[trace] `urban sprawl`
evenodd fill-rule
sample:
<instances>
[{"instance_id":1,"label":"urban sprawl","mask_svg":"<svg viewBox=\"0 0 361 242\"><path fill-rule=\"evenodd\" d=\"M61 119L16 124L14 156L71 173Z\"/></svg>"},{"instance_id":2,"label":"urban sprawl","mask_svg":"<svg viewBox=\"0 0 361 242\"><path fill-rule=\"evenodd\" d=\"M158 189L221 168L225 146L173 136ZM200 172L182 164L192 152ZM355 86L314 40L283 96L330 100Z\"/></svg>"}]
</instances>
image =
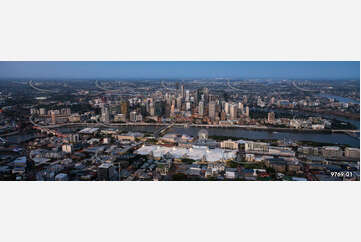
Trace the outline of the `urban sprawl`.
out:
<instances>
[{"instance_id":1,"label":"urban sprawl","mask_svg":"<svg viewBox=\"0 0 361 242\"><path fill-rule=\"evenodd\" d=\"M102 80L61 80L47 81L9 80L0 82L0 180L12 180L63 181L67 180L128 181L139 180L194 181L220 180L265 181L325 181L360 180L359 125L360 121L359 81L257 80L230 80L219 78L210 80Z\"/></svg>"}]
</instances>

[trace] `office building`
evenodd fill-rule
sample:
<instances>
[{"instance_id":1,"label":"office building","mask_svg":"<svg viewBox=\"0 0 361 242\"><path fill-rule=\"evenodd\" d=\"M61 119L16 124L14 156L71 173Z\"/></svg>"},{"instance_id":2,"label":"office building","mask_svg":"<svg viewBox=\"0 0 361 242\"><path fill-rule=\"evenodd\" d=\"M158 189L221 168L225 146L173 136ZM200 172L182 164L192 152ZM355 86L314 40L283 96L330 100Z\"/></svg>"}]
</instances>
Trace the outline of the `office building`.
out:
<instances>
[{"instance_id":1,"label":"office building","mask_svg":"<svg viewBox=\"0 0 361 242\"><path fill-rule=\"evenodd\" d=\"M209 103L209 117L213 120L215 119L216 113L216 103L212 101L212 102Z\"/></svg>"},{"instance_id":2,"label":"office building","mask_svg":"<svg viewBox=\"0 0 361 242\"><path fill-rule=\"evenodd\" d=\"M98 180L103 181L113 180L115 176L115 170L112 164L110 163L102 163L98 168L97 176Z\"/></svg>"},{"instance_id":3,"label":"office building","mask_svg":"<svg viewBox=\"0 0 361 242\"><path fill-rule=\"evenodd\" d=\"M237 109L237 105L235 104L231 104L230 107L230 119L232 120L236 120L237 118L237 111L238 111Z\"/></svg>"},{"instance_id":4,"label":"office building","mask_svg":"<svg viewBox=\"0 0 361 242\"><path fill-rule=\"evenodd\" d=\"M202 101L200 101L198 107L198 111L199 115L203 116L204 114L204 102Z\"/></svg>"},{"instance_id":5,"label":"office building","mask_svg":"<svg viewBox=\"0 0 361 242\"><path fill-rule=\"evenodd\" d=\"M130 122L136 122L136 117L137 113L135 111L131 111L133 112L130 112Z\"/></svg>"},{"instance_id":6,"label":"office building","mask_svg":"<svg viewBox=\"0 0 361 242\"><path fill-rule=\"evenodd\" d=\"M268 115L268 120L267 118L268 123L274 123L275 121L275 113L273 112L269 112Z\"/></svg>"}]
</instances>

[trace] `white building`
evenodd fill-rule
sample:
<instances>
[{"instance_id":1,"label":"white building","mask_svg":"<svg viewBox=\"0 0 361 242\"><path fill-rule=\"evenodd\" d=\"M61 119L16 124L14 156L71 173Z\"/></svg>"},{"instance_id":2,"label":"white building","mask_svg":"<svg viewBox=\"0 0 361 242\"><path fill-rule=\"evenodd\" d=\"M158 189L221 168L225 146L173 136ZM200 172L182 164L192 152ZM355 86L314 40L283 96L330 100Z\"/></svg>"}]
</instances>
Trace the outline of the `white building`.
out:
<instances>
[{"instance_id":1,"label":"white building","mask_svg":"<svg viewBox=\"0 0 361 242\"><path fill-rule=\"evenodd\" d=\"M66 144L62 145L62 151L66 153L72 153L73 151L73 145L71 144Z\"/></svg>"},{"instance_id":2,"label":"white building","mask_svg":"<svg viewBox=\"0 0 361 242\"><path fill-rule=\"evenodd\" d=\"M237 141L229 140L231 139L223 141L220 144L221 148L230 149L238 150L238 143Z\"/></svg>"},{"instance_id":3,"label":"white building","mask_svg":"<svg viewBox=\"0 0 361 242\"><path fill-rule=\"evenodd\" d=\"M174 159L181 159L186 158L198 161L214 162L232 160L236 158L236 151L231 151L217 148L215 149L210 149L204 146L194 146L194 145L190 148L179 147L177 146L172 147L168 147L156 145L150 146L144 146L138 149L135 153L142 155L153 155L154 159L158 159L164 158L165 155Z\"/></svg>"},{"instance_id":4,"label":"white building","mask_svg":"<svg viewBox=\"0 0 361 242\"><path fill-rule=\"evenodd\" d=\"M245 144L245 151L248 152L268 152L269 150L269 144L267 143L259 142L247 141Z\"/></svg>"}]
</instances>

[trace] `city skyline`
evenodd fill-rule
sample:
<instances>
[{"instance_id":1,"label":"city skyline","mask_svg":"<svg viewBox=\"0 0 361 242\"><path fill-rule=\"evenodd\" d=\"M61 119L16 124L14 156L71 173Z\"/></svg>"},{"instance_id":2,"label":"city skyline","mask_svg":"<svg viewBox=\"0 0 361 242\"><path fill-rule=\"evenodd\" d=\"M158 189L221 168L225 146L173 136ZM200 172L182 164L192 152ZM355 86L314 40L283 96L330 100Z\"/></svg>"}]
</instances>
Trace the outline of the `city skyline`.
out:
<instances>
[{"instance_id":1,"label":"city skyline","mask_svg":"<svg viewBox=\"0 0 361 242\"><path fill-rule=\"evenodd\" d=\"M280 81L208 80L170 81L164 80L146 81L84 80L78 81L62 80L52 81L23 81L5 80L0 82L0 180L75 181L85 180L104 181L208 181L212 180L257 181L359 181L360 139L360 106L359 83L351 80L339 81L326 81L284 80Z\"/></svg>"},{"instance_id":2,"label":"city skyline","mask_svg":"<svg viewBox=\"0 0 361 242\"><path fill-rule=\"evenodd\" d=\"M118 79L177 79L175 80L196 78L205 79L265 79L269 80L292 79L325 80L360 80L360 61L20 61L16 62L2 61L0 64L0 80L18 79L27 80L33 79L38 80L45 80L49 79L56 80L73 80L86 79L90 80L101 79L105 80Z\"/></svg>"}]
</instances>

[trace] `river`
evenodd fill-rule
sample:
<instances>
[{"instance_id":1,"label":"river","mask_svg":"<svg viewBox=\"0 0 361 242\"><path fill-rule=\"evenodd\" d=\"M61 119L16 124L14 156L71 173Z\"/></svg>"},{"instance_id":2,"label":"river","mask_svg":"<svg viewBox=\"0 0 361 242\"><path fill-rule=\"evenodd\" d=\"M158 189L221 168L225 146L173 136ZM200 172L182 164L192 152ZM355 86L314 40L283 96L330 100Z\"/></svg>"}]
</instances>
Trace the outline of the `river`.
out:
<instances>
[{"instance_id":1,"label":"river","mask_svg":"<svg viewBox=\"0 0 361 242\"><path fill-rule=\"evenodd\" d=\"M287 139L285 140L302 141L310 141L324 143L329 143L337 145L341 144L348 145L352 147L360 147L360 142L358 139L345 134L339 133L322 133L300 132L274 132L270 131L250 130L230 128L231 129L223 128L209 128L205 130L207 130L209 136L227 136L242 139L256 139L273 140L275 139L280 140ZM184 128L176 127L172 127L167 133L174 133L185 134L193 136L197 136L198 133L201 128L194 127Z\"/></svg>"},{"instance_id":2,"label":"river","mask_svg":"<svg viewBox=\"0 0 361 242\"><path fill-rule=\"evenodd\" d=\"M360 147L360 142L358 139L342 133L328 133L306 132L276 132L260 130L251 130L232 128L206 128L210 136L227 136L236 138L241 139L254 139L275 140L273 139L284 140L282 139L297 141L310 141L324 143L328 143L337 145L341 144L348 145L352 147ZM173 127L166 132L171 133L186 134L194 137L198 137L198 132L203 128L197 127L190 127L186 128L182 127ZM154 131L159 129L159 126L128 126L119 128L120 131L144 132L153 133ZM61 128L60 131L64 132L75 131L75 129L65 128Z\"/></svg>"},{"instance_id":3,"label":"river","mask_svg":"<svg viewBox=\"0 0 361 242\"><path fill-rule=\"evenodd\" d=\"M355 100L353 99L340 96L328 94L319 94L318 96L327 98L331 98L337 100L338 102L347 103L360 104L360 101Z\"/></svg>"}]
</instances>

